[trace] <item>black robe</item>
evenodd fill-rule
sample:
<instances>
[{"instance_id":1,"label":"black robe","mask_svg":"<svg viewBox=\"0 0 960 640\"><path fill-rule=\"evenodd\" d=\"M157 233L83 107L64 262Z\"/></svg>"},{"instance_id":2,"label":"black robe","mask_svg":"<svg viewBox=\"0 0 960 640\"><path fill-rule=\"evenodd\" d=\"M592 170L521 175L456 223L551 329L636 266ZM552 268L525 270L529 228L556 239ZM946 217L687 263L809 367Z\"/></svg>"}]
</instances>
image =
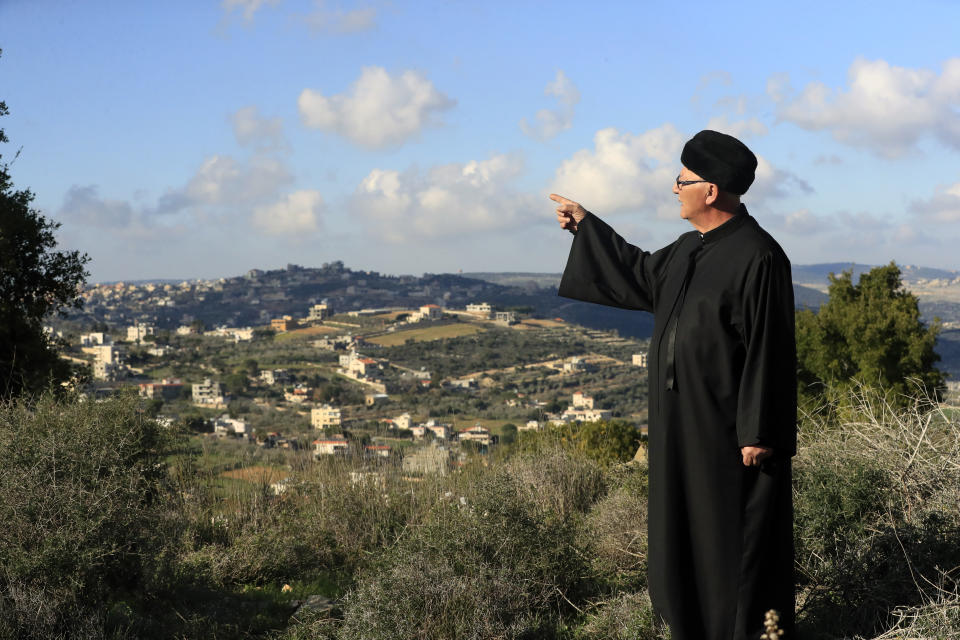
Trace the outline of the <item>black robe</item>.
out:
<instances>
[{"instance_id":1,"label":"black robe","mask_svg":"<svg viewBox=\"0 0 960 640\"><path fill-rule=\"evenodd\" d=\"M580 221L559 289L560 296L612 306L653 312L655 324L649 354L649 591L655 609L669 624L674 640L740 640L761 635L765 610L778 609L783 629L792 630L794 609L791 475L790 460L796 449L796 363L793 292L790 264L781 248L742 207L736 216L704 235L692 230L657 252L649 253L629 244L592 213ZM742 465L741 446L769 446L775 453L759 469Z\"/></svg>"}]
</instances>

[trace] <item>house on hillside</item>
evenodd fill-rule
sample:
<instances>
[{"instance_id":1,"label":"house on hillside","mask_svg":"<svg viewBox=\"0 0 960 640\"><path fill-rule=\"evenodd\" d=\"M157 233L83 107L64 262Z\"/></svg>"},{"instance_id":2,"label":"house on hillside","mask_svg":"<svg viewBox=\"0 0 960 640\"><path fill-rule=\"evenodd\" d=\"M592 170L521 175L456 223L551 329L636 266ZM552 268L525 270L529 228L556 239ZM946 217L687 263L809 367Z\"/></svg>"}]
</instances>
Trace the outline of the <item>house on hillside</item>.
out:
<instances>
[{"instance_id":1,"label":"house on hillside","mask_svg":"<svg viewBox=\"0 0 960 640\"><path fill-rule=\"evenodd\" d=\"M341 409L337 407L333 407L327 404L311 409L311 426L316 429L340 428L342 421Z\"/></svg>"},{"instance_id":2,"label":"house on hillside","mask_svg":"<svg viewBox=\"0 0 960 640\"><path fill-rule=\"evenodd\" d=\"M477 424L472 427L458 431L458 441L462 442L471 441L484 446L488 446L497 442L498 438L490 433L489 429L479 424Z\"/></svg>"},{"instance_id":3,"label":"house on hillside","mask_svg":"<svg viewBox=\"0 0 960 640\"><path fill-rule=\"evenodd\" d=\"M585 409L590 409L594 408L594 399L591 397L586 395L581 391L575 391L572 397L572 406L576 408Z\"/></svg>"},{"instance_id":4,"label":"house on hillside","mask_svg":"<svg viewBox=\"0 0 960 640\"><path fill-rule=\"evenodd\" d=\"M432 434L435 438L443 440L449 440L452 432L452 427L448 424L437 423L434 419L429 421L412 427L411 431L415 439L419 439L425 437L428 432Z\"/></svg>"},{"instance_id":5,"label":"house on hillside","mask_svg":"<svg viewBox=\"0 0 960 640\"><path fill-rule=\"evenodd\" d=\"M214 420L214 433L219 437L223 437L230 436L244 438L248 438L252 435L252 430L247 422L237 419L231 419L228 414L224 414Z\"/></svg>"},{"instance_id":6,"label":"house on hillside","mask_svg":"<svg viewBox=\"0 0 960 640\"><path fill-rule=\"evenodd\" d=\"M152 399L159 398L166 400L174 400L180 397L183 387L182 382L178 379L163 379L158 382L139 383L139 396Z\"/></svg>"},{"instance_id":7,"label":"house on hillside","mask_svg":"<svg viewBox=\"0 0 960 640\"><path fill-rule=\"evenodd\" d=\"M318 439L313 441L314 452L314 456L344 454L348 453L349 449L349 442L341 436L328 439Z\"/></svg>"},{"instance_id":8,"label":"house on hillside","mask_svg":"<svg viewBox=\"0 0 960 640\"><path fill-rule=\"evenodd\" d=\"M192 385L192 400L194 405L216 408L226 408L226 400L220 383L215 382L208 378L201 383L196 383Z\"/></svg>"}]
</instances>

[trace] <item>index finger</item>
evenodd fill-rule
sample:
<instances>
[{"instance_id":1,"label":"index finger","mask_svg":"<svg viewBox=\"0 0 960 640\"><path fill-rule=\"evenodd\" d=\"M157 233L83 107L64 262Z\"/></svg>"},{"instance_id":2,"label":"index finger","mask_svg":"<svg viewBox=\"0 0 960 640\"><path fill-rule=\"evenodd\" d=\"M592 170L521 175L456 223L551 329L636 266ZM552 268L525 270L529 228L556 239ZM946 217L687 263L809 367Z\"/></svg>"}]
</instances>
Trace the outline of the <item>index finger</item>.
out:
<instances>
[{"instance_id":1,"label":"index finger","mask_svg":"<svg viewBox=\"0 0 960 640\"><path fill-rule=\"evenodd\" d=\"M576 204L576 203L564 197L557 194L550 194L549 197L550 199L562 204Z\"/></svg>"}]
</instances>

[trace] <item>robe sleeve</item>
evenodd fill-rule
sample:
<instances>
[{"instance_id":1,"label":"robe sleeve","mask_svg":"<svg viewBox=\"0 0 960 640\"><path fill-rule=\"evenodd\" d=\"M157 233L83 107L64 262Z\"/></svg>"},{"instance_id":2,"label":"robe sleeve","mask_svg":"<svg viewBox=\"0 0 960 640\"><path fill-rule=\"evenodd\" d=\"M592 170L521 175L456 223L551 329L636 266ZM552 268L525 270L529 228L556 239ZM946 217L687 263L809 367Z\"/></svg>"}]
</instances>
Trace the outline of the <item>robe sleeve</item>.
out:
<instances>
[{"instance_id":1,"label":"robe sleeve","mask_svg":"<svg viewBox=\"0 0 960 640\"><path fill-rule=\"evenodd\" d=\"M593 214L587 213L578 225L558 291L559 296L621 308L653 312L656 293L655 266L659 252L652 254L628 243L609 226Z\"/></svg>"},{"instance_id":2,"label":"robe sleeve","mask_svg":"<svg viewBox=\"0 0 960 640\"><path fill-rule=\"evenodd\" d=\"M797 402L795 324L793 290L789 261L781 254L771 253L758 258L744 285L743 306L743 334L746 352L739 390L737 429L739 446L759 445L772 448L777 455L793 456L796 451L796 424Z\"/></svg>"}]
</instances>

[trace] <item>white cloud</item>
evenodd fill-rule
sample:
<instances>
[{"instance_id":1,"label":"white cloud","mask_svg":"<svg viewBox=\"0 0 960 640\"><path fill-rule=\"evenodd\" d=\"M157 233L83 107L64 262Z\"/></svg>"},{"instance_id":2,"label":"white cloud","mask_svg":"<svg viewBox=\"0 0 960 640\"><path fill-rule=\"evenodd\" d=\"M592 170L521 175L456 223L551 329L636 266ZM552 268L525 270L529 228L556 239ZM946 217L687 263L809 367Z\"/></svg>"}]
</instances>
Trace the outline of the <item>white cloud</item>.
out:
<instances>
[{"instance_id":1,"label":"white cloud","mask_svg":"<svg viewBox=\"0 0 960 640\"><path fill-rule=\"evenodd\" d=\"M381 67L366 67L352 86L349 93L327 97L312 89L306 89L299 95L298 106L302 121L306 127L335 132L363 146L377 148L398 144L416 135L424 127L434 122L436 115L454 106L455 102L437 90L430 81L415 71L406 71L394 77Z\"/></svg>"},{"instance_id":2,"label":"white cloud","mask_svg":"<svg viewBox=\"0 0 960 640\"><path fill-rule=\"evenodd\" d=\"M718 116L710 119L705 128L728 134L742 140L748 138L767 135L768 129L766 125L756 118L750 118L745 120L731 121L725 116Z\"/></svg>"},{"instance_id":3,"label":"white cloud","mask_svg":"<svg viewBox=\"0 0 960 640\"><path fill-rule=\"evenodd\" d=\"M422 176L415 169L400 173L394 170L374 169L360 182L350 202L351 211L366 222L373 234L389 242L398 243L498 229L506 230L532 216L534 209L531 197L516 192L510 184L523 170L521 158L511 155L493 155L488 160L434 166Z\"/></svg>"},{"instance_id":4,"label":"white cloud","mask_svg":"<svg viewBox=\"0 0 960 640\"><path fill-rule=\"evenodd\" d=\"M908 153L924 136L930 136L951 147L960 148L960 118L956 117L960 104L960 57L946 60L940 74L928 69L917 69L893 66L882 60L856 59L848 70L847 88L831 88L820 82L809 83L799 94L792 95L785 79L779 76L768 81L768 94L777 104L777 117L811 131L828 130L839 142L868 149L885 157L896 157Z\"/></svg>"},{"instance_id":5,"label":"white cloud","mask_svg":"<svg viewBox=\"0 0 960 640\"><path fill-rule=\"evenodd\" d=\"M248 23L252 22L255 13L263 6L268 4L274 6L278 4L280 0L222 0L221 7L228 16L232 14L235 10L240 10L244 21Z\"/></svg>"},{"instance_id":6,"label":"white cloud","mask_svg":"<svg viewBox=\"0 0 960 640\"><path fill-rule=\"evenodd\" d=\"M248 106L240 109L231 116L233 131L238 143L245 146L251 146L262 150L283 148L285 144L282 119L278 117L268 119L261 116L256 106Z\"/></svg>"},{"instance_id":7,"label":"white cloud","mask_svg":"<svg viewBox=\"0 0 960 640\"><path fill-rule=\"evenodd\" d=\"M782 198L798 191L804 193L812 193L813 189L807 182L792 172L774 167L765 157L757 155L758 164L755 174L755 180L744 198L754 201L775 198Z\"/></svg>"},{"instance_id":8,"label":"white cloud","mask_svg":"<svg viewBox=\"0 0 960 640\"><path fill-rule=\"evenodd\" d=\"M290 194L283 199L273 204L255 208L253 212L252 221L255 226L272 235L286 235L297 236L315 232L319 229L321 222L320 217L324 209L324 202L320 192L313 190L300 190Z\"/></svg>"},{"instance_id":9,"label":"white cloud","mask_svg":"<svg viewBox=\"0 0 960 640\"><path fill-rule=\"evenodd\" d=\"M356 33L376 28L376 10L371 7L346 11L338 8L333 10L327 9L323 0L317 0L315 10L304 17L304 21L311 30L317 33L349 34Z\"/></svg>"},{"instance_id":10,"label":"white cloud","mask_svg":"<svg viewBox=\"0 0 960 640\"><path fill-rule=\"evenodd\" d=\"M783 221L781 227L788 233L795 235L814 235L834 228L835 223L830 217L815 215L807 209L802 209L790 213L783 217Z\"/></svg>"},{"instance_id":11,"label":"white cloud","mask_svg":"<svg viewBox=\"0 0 960 640\"><path fill-rule=\"evenodd\" d=\"M562 70L558 70L554 80L546 86L544 91L545 95L552 96L559 102L559 109L542 109L537 112L531 125L526 118L521 120L520 127L524 134L538 140L547 140L552 138L562 131L569 129L572 125L576 105L580 99L579 91Z\"/></svg>"},{"instance_id":12,"label":"white cloud","mask_svg":"<svg viewBox=\"0 0 960 640\"><path fill-rule=\"evenodd\" d=\"M917 200L911 203L910 210L927 223L953 223L960 222L960 183L939 187L934 196L926 200Z\"/></svg>"},{"instance_id":13,"label":"white cloud","mask_svg":"<svg viewBox=\"0 0 960 640\"><path fill-rule=\"evenodd\" d=\"M291 182L293 178L284 164L277 159L255 155L246 163L242 163L227 155L214 155L205 160L195 175L179 193L185 198L184 204L201 204L212 205L243 204L273 196L280 187Z\"/></svg>"},{"instance_id":14,"label":"white cloud","mask_svg":"<svg viewBox=\"0 0 960 640\"><path fill-rule=\"evenodd\" d=\"M614 128L602 129L595 134L593 150L582 149L563 162L556 171L551 190L581 203L587 208L603 214L629 210L654 210L661 218L674 218L677 214L676 196L672 192L672 186L680 167L680 155L685 139L671 123L639 134L623 133Z\"/></svg>"}]
</instances>

